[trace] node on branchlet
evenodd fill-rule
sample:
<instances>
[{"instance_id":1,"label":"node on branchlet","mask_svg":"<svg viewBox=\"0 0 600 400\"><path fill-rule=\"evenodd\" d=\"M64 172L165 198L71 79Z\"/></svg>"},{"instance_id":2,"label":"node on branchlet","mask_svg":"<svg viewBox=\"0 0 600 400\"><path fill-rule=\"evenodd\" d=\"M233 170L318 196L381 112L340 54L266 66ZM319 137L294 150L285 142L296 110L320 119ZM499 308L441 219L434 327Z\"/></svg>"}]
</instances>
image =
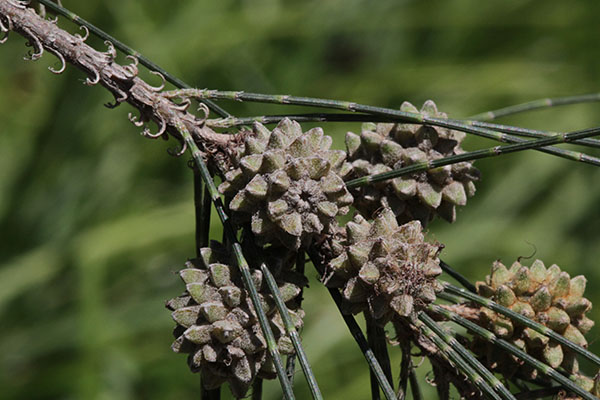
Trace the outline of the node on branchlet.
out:
<instances>
[{"instance_id":1,"label":"node on branchlet","mask_svg":"<svg viewBox=\"0 0 600 400\"><path fill-rule=\"evenodd\" d=\"M442 246L425 242L420 221L412 221L403 225L399 225L392 210L386 207L370 223L359 214L345 226L345 243L335 258L328 263L327 272L323 280L327 286L341 289L344 301L345 311L350 313L367 312L381 326L397 317L411 317L426 304L433 302L436 298L436 293L443 288L436 278L442 272L438 256Z\"/></svg>"},{"instance_id":2,"label":"node on branchlet","mask_svg":"<svg viewBox=\"0 0 600 400\"><path fill-rule=\"evenodd\" d=\"M173 334L176 338L172 346L173 352L189 354L187 363L192 371L201 373L205 389L215 389L227 381L235 398L243 398L255 378L274 379L276 374L255 310L230 252L214 241L210 247L201 249L201 258L188 261L179 274L187 288L181 296L169 300L166 305L172 312L172 317L177 324ZM258 258L266 260L275 277L282 296L296 329L302 329L304 313L298 306L298 297L306 278L290 270L295 258L282 256L285 250L278 249L276 258L268 254L261 254ZM286 355L294 353L292 342L286 334L283 322L272 297L269 293L260 270L252 270L252 279L259 292L260 301L267 315L280 353Z\"/></svg>"},{"instance_id":3,"label":"node on branchlet","mask_svg":"<svg viewBox=\"0 0 600 400\"><path fill-rule=\"evenodd\" d=\"M303 133L300 124L285 118L271 131L259 123L255 124L252 132L246 135L243 146L235 162L237 168L227 172L219 189L230 201L229 206L235 221L241 224L250 223L252 231L260 244L279 243L293 250L308 247L314 239L330 232L336 224L336 217L347 213L353 200L342 179L349 170L345 152L340 150L330 150L332 138L323 134L322 128L315 128Z\"/></svg>"},{"instance_id":4,"label":"node on branchlet","mask_svg":"<svg viewBox=\"0 0 600 400\"><path fill-rule=\"evenodd\" d=\"M456 207L465 205L468 197L473 195L475 191L474 181L479 179L479 171L473 167L471 162L462 162L432 169L425 172L415 173L372 185L353 189L352 194L355 199L355 207L367 217L382 206L391 208L397 216L400 223L418 219L425 226L437 215L450 222L454 222L456 215ZM359 136L349 131L346 136L348 158L353 168L353 178L387 172L417 163L435 160L463 153L461 143L466 135L462 132L426 125L381 123L377 124L365 123ZM447 115L438 111L434 102L429 100L424 103L420 111L409 102L404 102L399 110L406 112L419 113L426 116L446 119Z\"/></svg>"},{"instance_id":5,"label":"node on branchlet","mask_svg":"<svg viewBox=\"0 0 600 400\"><path fill-rule=\"evenodd\" d=\"M536 260L529 268L517 261L509 268L498 261L493 264L491 274L486 277L485 282L477 282L476 286L479 294L530 319L534 320L558 333L573 342L583 347L587 347L587 342L584 336L595 323L585 315L592 307L591 302L583 296L587 279L581 275L572 278L555 264L547 268L542 261ZM532 356L555 368L561 367L568 373L579 377L582 382L589 386L589 379L579 373L579 367L575 354L560 344L530 328L524 326L485 307L480 307L478 323L491 331L500 338L505 339ZM508 377L515 375L531 379L542 378L535 369L527 365L521 360L497 348L480 338L473 338L473 351L492 367Z\"/></svg>"}]
</instances>

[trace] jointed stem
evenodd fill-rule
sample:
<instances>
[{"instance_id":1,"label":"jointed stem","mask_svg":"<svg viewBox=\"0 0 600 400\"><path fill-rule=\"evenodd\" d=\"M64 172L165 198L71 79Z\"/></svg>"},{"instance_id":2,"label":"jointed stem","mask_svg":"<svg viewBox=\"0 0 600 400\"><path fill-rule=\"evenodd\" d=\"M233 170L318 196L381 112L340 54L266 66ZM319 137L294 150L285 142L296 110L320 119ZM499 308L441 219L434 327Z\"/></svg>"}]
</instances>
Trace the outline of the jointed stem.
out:
<instances>
[{"instance_id":1,"label":"jointed stem","mask_svg":"<svg viewBox=\"0 0 600 400\"><path fill-rule=\"evenodd\" d=\"M586 399L595 399L595 397L585 390L576 385L570 380L546 364L541 362L505 340L498 338L495 334L464 318L455 313L437 305L429 305L428 310L462 326L472 332L482 337L486 340L511 354L519 358L529 365L560 384L566 389L572 391Z\"/></svg>"},{"instance_id":2,"label":"jointed stem","mask_svg":"<svg viewBox=\"0 0 600 400\"><path fill-rule=\"evenodd\" d=\"M457 352L422 321L420 319L417 323L418 327L425 336L433 342L443 356L445 358L453 364L454 364L457 369L469 379L467 380L476 387L490 399L499 400L503 399L496 392L467 361L464 360Z\"/></svg>"},{"instance_id":3,"label":"jointed stem","mask_svg":"<svg viewBox=\"0 0 600 400\"><path fill-rule=\"evenodd\" d=\"M386 400L395 400L396 398L393 388L387 378L372 349L371 349L358 324L352 315L348 315L342 311L342 297L338 289L328 288L328 290L355 341L361 350L371 370L377 379L378 383L384 394ZM309 250L309 254L310 258L318 272L322 275L324 270L317 253Z\"/></svg>"},{"instance_id":4,"label":"jointed stem","mask_svg":"<svg viewBox=\"0 0 600 400\"><path fill-rule=\"evenodd\" d=\"M580 346L570 341L563 336L546 327L507 308L499 305L491 300L468 291L454 286L448 283L444 283L445 290L437 296L444 299L446 293L457 295L477 303L503 315L550 338L564 346L570 350L584 357L598 366L600 366L600 357L592 353Z\"/></svg>"},{"instance_id":5,"label":"jointed stem","mask_svg":"<svg viewBox=\"0 0 600 400\"><path fill-rule=\"evenodd\" d=\"M445 272L457 281L462 285L468 290L476 294L476 288L468 279L448 265L444 261L440 260L440 266L444 272Z\"/></svg>"},{"instance_id":6,"label":"jointed stem","mask_svg":"<svg viewBox=\"0 0 600 400\"><path fill-rule=\"evenodd\" d=\"M301 340L299 335L290 316L287 308L281 297L275 280L273 276L266 265L267 264L261 263L261 268L267 284L274 297L275 302L284 324L285 329L293 344L301 366L308 383L313 399L322 400L323 398L303 348L301 344ZM291 382L292 378L287 375Z\"/></svg>"},{"instance_id":7,"label":"jointed stem","mask_svg":"<svg viewBox=\"0 0 600 400\"><path fill-rule=\"evenodd\" d=\"M306 114L296 114L268 115L238 118L236 117L231 117L208 120L206 124L212 128L229 128L237 126L251 125L255 122L266 124L272 124L277 123L286 118L294 120L298 122L401 122L405 119L398 117L386 116L355 113L310 113ZM515 126L495 124L470 120L460 121L474 127L479 127L523 137L540 138L558 135L559 132L529 129ZM594 139L581 139L572 143L596 148L600 148L600 140ZM569 152L572 157L579 157L580 152Z\"/></svg>"},{"instance_id":8,"label":"jointed stem","mask_svg":"<svg viewBox=\"0 0 600 400\"><path fill-rule=\"evenodd\" d=\"M208 192L204 190L202 179L196 168L193 168L194 196L195 215L196 225L195 245L196 249L196 256L201 258L201 248L208 245L208 233L210 226L210 210L211 205L210 196ZM220 388L208 390L204 386L201 381L201 400L220 400ZM208 204L205 203L208 198Z\"/></svg>"},{"instance_id":9,"label":"jointed stem","mask_svg":"<svg viewBox=\"0 0 600 400\"><path fill-rule=\"evenodd\" d=\"M418 317L420 321L421 321L464 359L473 369L481 374L483 378L490 386L502 399L509 400L516 400L510 392L500 381L467 350L451 335L446 332L432 319L425 313L421 312Z\"/></svg>"},{"instance_id":10,"label":"jointed stem","mask_svg":"<svg viewBox=\"0 0 600 400\"><path fill-rule=\"evenodd\" d=\"M474 122L431 117L418 113L413 113L343 101L283 95L268 95L256 93L248 93L240 91L223 91L203 89L182 89L164 92L161 94L168 98L195 98L199 100L212 99L219 99L293 105L301 105L342 110L395 118L399 121L407 123L432 125L461 131L503 142L522 144L530 143L528 141L519 137L502 133L489 129L474 126ZM550 142L534 149L571 160L600 165L600 160L577 152L545 146L562 142ZM552 137L561 137L562 133Z\"/></svg>"},{"instance_id":11,"label":"jointed stem","mask_svg":"<svg viewBox=\"0 0 600 400\"><path fill-rule=\"evenodd\" d=\"M404 340L400 341L400 345L402 353L402 358L400 368L400 374L397 393L397 400L405 400L407 393L407 386L409 377L413 369L411 357L411 352L412 342Z\"/></svg>"},{"instance_id":12,"label":"jointed stem","mask_svg":"<svg viewBox=\"0 0 600 400\"><path fill-rule=\"evenodd\" d=\"M241 246L237 240L236 236L228 216L225 212L223 204L217 189L203 158L202 154L185 125L181 121L177 120L176 127L188 146L202 178L210 194L211 199L224 226L224 231L233 250L245 287L248 291L266 341L268 350L275 366L276 371L286 399L293 399L295 398L289 381L286 374L270 325L260 301L257 290L253 282L248 264L242 253Z\"/></svg>"},{"instance_id":13,"label":"jointed stem","mask_svg":"<svg viewBox=\"0 0 600 400\"><path fill-rule=\"evenodd\" d=\"M416 374L415 368L411 368L410 371L409 377L411 389L413 400L422 400L422 394L420 389L420 385L417 377Z\"/></svg>"},{"instance_id":14,"label":"jointed stem","mask_svg":"<svg viewBox=\"0 0 600 400\"><path fill-rule=\"evenodd\" d=\"M469 119L485 121L493 120L500 117L506 116L529 111L557 106L583 103L600 101L600 93L593 93L591 94L552 98L545 98L506 107L495 110L482 113L469 117Z\"/></svg>"},{"instance_id":15,"label":"jointed stem","mask_svg":"<svg viewBox=\"0 0 600 400\"><path fill-rule=\"evenodd\" d=\"M503 146L497 146L490 148L472 151L431 161L416 163L396 170L374 175L366 176L348 181L345 185L349 188L364 186L374 183L392 179L404 175L412 173L425 171L431 169L460 162L497 156L510 153L531 149L538 149L549 144L553 144L571 142L577 139L600 135L600 128L592 128L586 130L573 132L556 136Z\"/></svg>"},{"instance_id":16,"label":"jointed stem","mask_svg":"<svg viewBox=\"0 0 600 400\"><path fill-rule=\"evenodd\" d=\"M366 314L365 315L367 335L368 344L372 349L378 361L381 366L388 381L391 385L393 381L392 377L390 361L387 349L387 345L384 327L378 326L373 318ZM372 400L379 400L379 387L376 376L373 371L370 372Z\"/></svg>"}]
</instances>

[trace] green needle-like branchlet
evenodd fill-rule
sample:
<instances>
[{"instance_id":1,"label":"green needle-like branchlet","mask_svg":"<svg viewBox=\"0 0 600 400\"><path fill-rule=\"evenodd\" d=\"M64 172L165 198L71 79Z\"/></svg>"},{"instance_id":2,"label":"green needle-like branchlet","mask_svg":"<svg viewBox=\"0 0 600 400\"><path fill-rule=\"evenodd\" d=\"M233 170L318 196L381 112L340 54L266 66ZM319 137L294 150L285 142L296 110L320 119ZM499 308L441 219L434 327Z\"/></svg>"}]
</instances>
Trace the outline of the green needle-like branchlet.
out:
<instances>
[{"instance_id":1,"label":"green needle-like branchlet","mask_svg":"<svg viewBox=\"0 0 600 400\"><path fill-rule=\"evenodd\" d=\"M206 247L209 242L209 236L211 205L210 194L204 189L205 185L203 183L202 179L195 167L193 170L194 194L195 220L196 236L195 234L196 252L196 257L201 257L201 248ZM220 388L208 390L201 383L201 396L203 400L220 400Z\"/></svg>"},{"instance_id":2,"label":"green needle-like branchlet","mask_svg":"<svg viewBox=\"0 0 600 400\"><path fill-rule=\"evenodd\" d=\"M213 128L228 128L236 126L251 125L255 122L266 124L270 124L277 123L286 118L294 120L298 122L401 122L405 119L401 117L351 113L309 113L304 114L267 115L263 116L243 117L244 118L231 117L208 120L207 125ZM454 120L471 126L485 128L495 131L514 135L522 137L541 138L545 137L556 136L559 132L529 129L515 126L495 124L478 121L468 120ZM590 147L600 148L600 140L594 139L580 139L572 143L583 145ZM578 152L562 150L571 157L581 157Z\"/></svg>"},{"instance_id":3,"label":"green needle-like branchlet","mask_svg":"<svg viewBox=\"0 0 600 400\"><path fill-rule=\"evenodd\" d=\"M485 121L493 120L501 117L534 110L558 106L600 101L600 93L593 93L591 94L552 98L545 98L506 107L482 113L469 117L469 119Z\"/></svg>"},{"instance_id":4,"label":"green needle-like branchlet","mask_svg":"<svg viewBox=\"0 0 600 400\"><path fill-rule=\"evenodd\" d=\"M465 277L457 271L455 270L442 260L440 260L440 266L442 270L453 278L462 285L468 290L476 294L476 287Z\"/></svg>"},{"instance_id":5,"label":"green needle-like branchlet","mask_svg":"<svg viewBox=\"0 0 600 400\"><path fill-rule=\"evenodd\" d=\"M395 178L407 174L425 171L430 169L461 162L497 156L510 153L531 149L538 149L549 144L553 144L569 142L577 139L600 135L600 128L593 128L585 130L572 132L553 137L533 140L522 143L517 143L504 146L497 146L490 148L477 150L426 162L415 163L399 169L375 175L366 176L348 181L345 185L349 188L363 186Z\"/></svg>"},{"instance_id":6,"label":"green needle-like branchlet","mask_svg":"<svg viewBox=\"0 0 600 400\"><path fill-rule=\"evenodd\" d=\"M597 365L600 366L600 357L592 353L580 346L570 341L563 336L546 327L507 308L499 305L491 300L445 282L444 284L445 290L437 295L444 300L446 293L460 296L488 308L540 333L552 339Z\"/></svg>"},{"instance_id":7,"label":"green needle-like branchlet","mask_svg":"<svg viewBox=\"0 0 600 400\"><path fill-rule=\"evenodd\" d=\"M275 339L265 312L260 301L257 290L252 280L249 266L242 253L241 246L237 240L235 233L225 209L216 186L205 163L201 152L186 127L181 121L177 120L176 128L181 135L191 152L197 167L219 216L224 227L224 232L227 236L229 243L232 247L245 287L249 294L259 320L260 325L267 344L267 348L275 366L278 377L286 399L295 399L293 391L284 369L281 357L276 345Z\"/></svg>"},{"instance_id":8,"label":"green needle-like branchlet","mask_svg":"<svg viewBox=\"0 0 600 400\"><path fill-rule=\"evenodd\" d=\"M422 394L420 389L420 385L414 368L411 368L409 376L410 383L413 400L422 400Z\"/></svg>"},{"instance_id":9,"label":"green needle-like branchlet","mask_svg":"<svg viewBox=\"0 0 600 400\"><path fill-rule=\"evenodd\" d=\"M384 328L378 325L369 315L365 314L367 335L368 342L384 372L388 381L392 384L393 382L390 361L387 349L387 340ZM372 400L379 399L379 386L375 375L372 370L370 376L371 382Z\"/></svg>"},{"instance_id":10,"label":"green needle-like branchlet","mask_svg":"<svg viewBox=\"0 0 600 400\"><path fill-rule=\"evenodd\" d=\"M385 396L386 400L397 400L392 385L388 380L372 349L370 347L364 335L354 317L343 312L342 297L338 289L332 288L327 288L351 334L361 350L371 370L374 374ZM319 274L323 277L324 268L320 261L319 255L311 249L309 249L309 256Z\"/></svg>"},{"instance_id":11,"label":"green needle-like branchlet","mask_svg":"<svg viewBox=\"0 0 600 400\"><path fill-rule=\"evenodd\" d=\"M299 105L342 110L396 118L401 122L407 123L432 125L461 131L498 141L519 144L528 144L528 141L519 137L476 126L466 121L430 117L423 114L400 111L387 108L370 106L351 102L284 95L268 95L256 93L248 93L241 91L223 91L204 89L182 89L172 91L162 92L163 96L170 98L195 98L199 100L214 99L219 99L292 105ZM537 150L575 161L590 163L594 165L600 165L600 160L581 153L546 146L563 142L559 141L555 142L550 141L542 146L532 148ZM564 134L559 134L551 137L560 138Z\"/></svg>"},{"instance_id":12,"label":"green needle-like branchlet","mask_svg":"<svg viewBox=\"0 0 600 400\"><path fill-rule=\"evenodd\" d=\"M498 338L493 332L489 331L451 311L437 305L429 304L428 310L462 326L472 332L480 336L491 343L495 345L500 349L509 353L519 358L529 365L545 375L549 377L561 385L566 389L575 393L585 399L592 400L597 398L580 387L576 385L570 380L546 364L536 359L510 343L503 339Z\"/></svg>"},{"instance_id":13,"label":"green needle-like branchlet","mask_svg":"<svg viewBox=\"0 0 600 400\"><path fill-rule=\"evenodd\" d=\"M311 392L313 399L323 399L322 395L319 388L314 375L302 346L300 337L292 321L287 308L281 296L276 282L272 274L266 265L267 264L261 263L261 268L267 284L274 298L276 306L282 318L286 331L290 338L293 344Z\"/></svg>"},{"instance_id":14,"label":"green needle-like branchlet","mask_svg":"<svg viewBox=\"0 0 600 400\"><path fill-rule=\"evenodd\" d=\"M466 361L470 364L472 368L479 372L488 384L505 400L516 400L510 391L494 375L494 374L483 365L465 348L457 341L455 337L446 332L432 319L426 313L421 312L418 317L420 320L455 351Z\"/></svg>"},{"instance_id":15,"label":"green needle-like branchlet","mask_svg":"<svg viewBox=\"0 0 600 400\"><path fill-rule=\"evenodd\" d=\"M476 386L481 392L485 394L488 398L496 400L501 400L502 398L483 378L459 353L435 333L422 319L422 314L420 314L417 326L426 337L431 340L445 358L455 365L457 369L467 377L469 382Z\"/></svg>"}]
</instances>

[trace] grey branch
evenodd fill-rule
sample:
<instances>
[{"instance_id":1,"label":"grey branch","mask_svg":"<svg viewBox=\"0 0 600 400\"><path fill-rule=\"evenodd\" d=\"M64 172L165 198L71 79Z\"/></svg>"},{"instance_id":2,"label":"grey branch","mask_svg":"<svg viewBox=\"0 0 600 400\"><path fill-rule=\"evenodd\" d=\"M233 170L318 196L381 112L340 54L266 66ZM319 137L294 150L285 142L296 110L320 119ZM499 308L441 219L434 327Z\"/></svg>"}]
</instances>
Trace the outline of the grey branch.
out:
<instances>
[{"instance_id":1,"label":"grey branch","mask_svg":"<svg viewBox=\"0 0 600 400\"><path fill-rule=\"evenodd\" d=\"M221 149L227 151L227 147L234 146L238 140L237 135L218 134L204 124L208 110L201 109L205 114L201 119L187 111L189 103L178 104L160 94L164 86L164 78L158 73L154 73L163 78L163 85L153 87L138 77L137 58L128 56L132 62L128 65L120 65L114 61L116 54L112 43L106 42L108 48L107 52L99 52L85 43L86 36L72 35L58 27L55 20L46 20L35 13L33 9L26 7L26 2L14 0L0 0L0 26L1 44L5 41L11 30L27 38L33 50L26 59L35 60L39 59L45 50L55 55L63 65L57 70L49 68L53 73L60 73L65 70L66 62L73 65L88 75L84 84L91 85L101 84L115 96L115 103L105 105L110 108L115 107L124 102L129 103L139 111L139 117L130 114L129 120L137 126L144 126L150 121L154 121L159 128L157 133L152 133L146 126L142 134L147 137L154 138L172 136L182 144L182 149L177 155L183 154L185 143L175 127L178 121L183 122L201 148L211 153Z\"/></svg>"}]
</instances>

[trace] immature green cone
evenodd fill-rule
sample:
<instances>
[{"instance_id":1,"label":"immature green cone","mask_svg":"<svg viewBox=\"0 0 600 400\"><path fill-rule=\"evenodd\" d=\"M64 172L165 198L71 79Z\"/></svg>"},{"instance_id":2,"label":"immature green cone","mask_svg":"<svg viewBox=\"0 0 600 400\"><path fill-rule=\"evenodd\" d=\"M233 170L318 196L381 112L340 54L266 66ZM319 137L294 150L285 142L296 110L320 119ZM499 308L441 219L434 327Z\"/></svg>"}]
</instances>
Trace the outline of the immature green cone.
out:
<instances>
[{"instance_id":1,"label":"immature green cone","mask_svg":"<svg viewBox=\"0 0 600 400\"><path fill-rule=\"evenodd\" d=\"M415 221L399 226L391 209L385 208L376 217L371 224L358 214L346 226L346 242L344 248L328 263L328 274L323 278L327 286L341 289L347 312L355 313L366 311L381 325L397 317L407 317L412 315L424 305L435 300L437 292L443 288L436 278L441 272L438 255L442 247L425 242L420 222Z\"/></svg>"},{"instance_id":2,"label":"immature green cone","mask_svg":"<svg viewBox=\"0 0 600 400\"><path fill-rule=\"evenodd\" d=\"M232 199L229 206L236 221L240 223L251 223L252 231L261 243L280 243L293 250L310 245L312 239L330 232L336 220L336 216L346 214L353 199L345 186L342 176L348 172L350 166L345 162L346 154L342 150L330 150L332 138L324 135L321 128L315 128L303 133L300 124L285 118L272 132L257 122L252 133L246 136L243 151L239 157L237 168L225 173L225 180L219 187L220 192Z\"/></svg>"},{"instance_id":3,"label":"immature green cone","mask_svg":"<svg viewBox=\"0 0 600 400\"><path fill-rule=\"evenodd\" d=\"M472 196L475 191L474 181L479 179L479 171L473 167L471 162L463 162L433 169L426 172L410 174L391 180L351 190L355 200L355 207L364 215L368 217L376 210L384 206L390 207L397 216L400 223L419 219L424 227L437 215L453 223L456 217L456 206L465 206L468 196ZM417 163L430 161L458 154L464 153L460 145L465 136L463 132L425 125L380 123L378 124L368 123L363 125L360 136L348 131L346 138L348 156L353 168L353 177L359 177L391 171ZM446 119L447 115L438 111L434 102L428 99L424 104L420 111L409 102L404 102L399 110L408 112L419 113L427 116Z\"/></svg>"},{"instance_id":4,"label":"immature green cone","mask_svg":"<svg viewBox=\"0 0 600 400\"><path fill-rule=\"evenodd\" d=\"M583 296L587 279L582 275L571 278L568 273L563 271L556 265L546 268L542 261L536 259L530 267L523 266L517 261L509 269L498 261L494 263L491 274L486 277L486 282L476 282L477 290L480 295L490 298L497 303L540 323L579 345L587 348L587 342L584 336L595 323L584 315L592 308L591 302ZM532 329L523 326L487 308L481 307L479 324L493 332L499 337L511 342L524 351L554 368L562 367L570 374L578 374L579 368L575 355L566 348ZM474 351L508 377L516 374L531 378L537 378L537 371L527 366L523 362L492 346L478 337L474 343Z\"/></svg>"},{"instance_id":5,"label":"immature green cone","mask_svg":"<svg viewBox=\"0 0 600 400\"><path fill-rule=\"evenodd\" d=\"M211 247L201 249L202 258L188 261L180 274L187 287L184 294L168 301L166 305L177 325L174 331L176 339L172 346L173 352L189 354L188 364L193 372L200 372L205 389L214 389L227 381L235 398L243 398L256 377L274 379L276 375L251 299L243 284L239 273L229 254L217 243L211 243ZM287 265L269 265L276 277L281 294L297 329L302 329L304 312L296 305L305 278L288 269ZM275 337L279 351L283 356L295 352L290 339L286 334L282 319L269 292L260 270L252 270L252 276ZM285 254L285 250L280 249L278 253ZM284 273L287 279L279 279Z\"/></svg>"}]
</instances>

